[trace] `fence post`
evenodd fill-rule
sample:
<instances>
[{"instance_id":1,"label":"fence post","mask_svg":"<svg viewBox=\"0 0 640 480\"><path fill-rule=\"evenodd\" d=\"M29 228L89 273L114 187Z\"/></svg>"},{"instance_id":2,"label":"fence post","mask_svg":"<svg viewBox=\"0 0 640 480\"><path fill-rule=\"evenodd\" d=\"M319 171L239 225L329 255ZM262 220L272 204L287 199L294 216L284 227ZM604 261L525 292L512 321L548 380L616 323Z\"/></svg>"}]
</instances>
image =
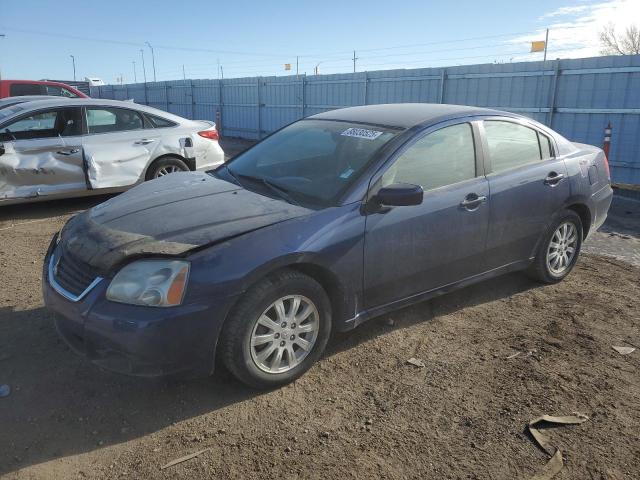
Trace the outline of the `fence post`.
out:
<instances>
[{"instance_id":1,"label":"fence post","mask_svg":"<svg viewBox=\"0 0 640 480\"><path fill-rule=\"evenodd\" d=\"M548 127L551 128L556 107L556 102L557 88L559 80L560 73L560 66L559 68L560 61L558 58L555 62L554 74L552 84L551 97L549 105L549 110L547 124Z\"/></svg>"},{"instance_id":2,"label":"fence post","mask_svg":"<svg viewBox=\"0 0 640 480\"><path fill-rule=\"evenodd\" d=\"M368 99L368 81L369 83L368 74L366 70L364 73L364 105L367 105Z\"/></svg>"},{"instance_id":3,"label":"fence post","mask_svg":"<svg viewBox=\"0 0 640 480\"><path fill-rule=\"evenodd\" d=\"M219 113L218 117L219 121L218 130L220 133L220 135L223 135L223 120L222 122L223 114L223 83L222 79L218 79L218 94L219 92L218 99L218 103Z\"/></svg>"},{"instance_id":4,"label":"fence post","mask_svg":"<svg viewBox=\"0 0 640 480\"><path fill-rule=\"evenodd\" d=\"M439 102L441 105L444 101L445 89L445 84L447 77L447 75L446 68L443 68L441 74L440 85L439 98Z\"/></svg>"},{"instance_id":5,"label":"fence post","mask_svg":"<svg viewBox=\"0 0 640 480\"><path fill-rule=\"evenodd\" d=\"M306 104L305 106L306 98L306 74L302 76L302 96L301 94L302 100L302 113L301 118L305 118L305 112Z\"/></svg>"},{"instance_id":6,"label":"fence post","mask_svg":"<svg viewBox=\"0 0 640 480\"><path fill-rule=\"evenodd\" d=\"M191 78L189 81L190 88L191 102L191 119L194 120L195 114L195 101L194 92L193 81Z\"/></svg>"},{"instance_id":7,"label":"fence post","mask_svg":"<svg viewBox=\"0 0 640 480\"><path fill-rule=\"evenodd\" d=\"M258 77L257 80L257 93L256 91L257 99L258 124L257 126L258 128L258 140L262 139L262 130L261 107L261 96L260 92L261 80L262 77Z\"/></svg>"},{"instance_id":8,"label":"fence post","mask_svg":"<svg viewBox=\"0 0 640 480\"><path fill-rule=\"evenodd\" d=\"M164 86L165 98L166 107L166 111L169 112L169 105L168 90L168 86L165 82Z\"/></svg>"}]
</instances>

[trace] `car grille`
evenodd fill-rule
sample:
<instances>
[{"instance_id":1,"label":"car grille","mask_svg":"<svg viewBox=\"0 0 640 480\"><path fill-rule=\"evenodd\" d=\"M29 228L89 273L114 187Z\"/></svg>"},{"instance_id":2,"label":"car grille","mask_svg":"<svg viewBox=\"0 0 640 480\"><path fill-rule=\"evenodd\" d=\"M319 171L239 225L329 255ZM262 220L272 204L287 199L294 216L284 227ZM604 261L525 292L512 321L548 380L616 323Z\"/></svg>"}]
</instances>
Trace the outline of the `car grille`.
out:
<instances>
[{"instance_id":1,"label":"car grille","mask_svg":"<svg viewBox=\"0 0 640 480\"><path fill-rule=\"evenodd\" d=\"M86 263L73 258L65 252L62 252L54 261L53 273L56 283L66 291L76 297L79 297L94 281L99 276L96 270Z\"/></svg>"}]
</instances>

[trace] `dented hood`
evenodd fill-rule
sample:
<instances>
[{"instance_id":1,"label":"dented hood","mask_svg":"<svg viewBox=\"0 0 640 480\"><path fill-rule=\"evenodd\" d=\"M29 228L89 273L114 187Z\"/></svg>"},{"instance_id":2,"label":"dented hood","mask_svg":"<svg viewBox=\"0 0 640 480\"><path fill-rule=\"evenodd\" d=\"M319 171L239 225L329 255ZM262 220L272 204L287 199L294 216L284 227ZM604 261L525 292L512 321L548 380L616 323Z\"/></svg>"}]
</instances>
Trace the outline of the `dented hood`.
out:
<instances>
[{"instance_id":1,"label":"dented hood","mask_svg":"<svg viewBox=\"0 0 640 480\"><path fill-rule=\"evenodd\" d=\"M108 271L127 257L158 254L178 255L195 248L217 243L242 234L293 218L308 215L312 210L255 193L238 186L203 173L176 173L142 184L71 219L61 233L61 243L66 252L102 271Z\"/></svg>"}]
</instances>

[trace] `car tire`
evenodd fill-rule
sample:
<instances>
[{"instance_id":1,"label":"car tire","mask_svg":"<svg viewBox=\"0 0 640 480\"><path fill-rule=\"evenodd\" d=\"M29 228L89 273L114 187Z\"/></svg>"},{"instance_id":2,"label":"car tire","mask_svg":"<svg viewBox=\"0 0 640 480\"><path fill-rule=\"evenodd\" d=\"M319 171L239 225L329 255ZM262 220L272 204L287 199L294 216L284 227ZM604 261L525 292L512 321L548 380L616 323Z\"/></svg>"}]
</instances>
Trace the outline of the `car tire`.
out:
<instances>
[{"instance_id":1,"label":"car tire","mask_svg":"<svg viewBox=\"0 0 640 480\"><path fill-rule=\"evenodd\" d=\"M322 286L312 278L294 270L283 270L261 280L247 291L232 310L223 327L218 346L219 357L230 372L242 382L252 387L264 389L277 387L293 381L305 373L322 355L330 335L332 323L330 301Z\"/></svg>"},{"instance_id":2,"label":"car tire","mask_svg":"<svg viewBox=\"0 0 640 480\"><path fill-rule=\"evenodd\" d=\"M557 283L564 279L571 271L577 262L581 248L583 237L583 228L581 220L578 214L570 210L564 210L550 226L542 239L535 258L528 271L531 277L541 282L551 284Z\"/></svg>"},{"instance_id":3,"label":"car tire","mask_svg":"<svg viewBox=\"0 0 640 480\"><path fill-rule=\"evenodd\" d=\"M184 161L176 157L163 157L153 162L148 169L145 177L146 181L155 179L170 173L173 173L181 171L189 171L190 169Z\"/></svg>"}]
</instances>

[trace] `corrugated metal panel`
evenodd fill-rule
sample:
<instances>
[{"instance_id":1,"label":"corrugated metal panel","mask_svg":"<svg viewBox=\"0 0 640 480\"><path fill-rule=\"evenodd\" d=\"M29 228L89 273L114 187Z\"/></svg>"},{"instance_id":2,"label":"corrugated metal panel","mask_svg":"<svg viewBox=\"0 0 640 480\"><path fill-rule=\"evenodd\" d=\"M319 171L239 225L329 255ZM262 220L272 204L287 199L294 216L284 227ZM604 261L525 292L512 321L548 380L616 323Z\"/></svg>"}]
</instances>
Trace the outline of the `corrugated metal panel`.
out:
<instances>
[{"instance_id":1,"label":"corrugated metal panel","mask_svg":"<svg viewBox=\"0 0 640 480\"><path fill-rule=\"evenodd\" d=\"M257 139L300 118L337 108L367 104L417 102L465 104L498 108L526 115L550 126L571 140L601 146L605 126L610 122L613 127L610 161L614 182L640 184L640 55L571 59L557 61L475 65L450 67L393 70L312 76L258 77L218 80L200 79L115 86L91 87L91 96L100 98L130 99L189 118L219 121L223 135Z\"/></svg>"}]
</instances>

